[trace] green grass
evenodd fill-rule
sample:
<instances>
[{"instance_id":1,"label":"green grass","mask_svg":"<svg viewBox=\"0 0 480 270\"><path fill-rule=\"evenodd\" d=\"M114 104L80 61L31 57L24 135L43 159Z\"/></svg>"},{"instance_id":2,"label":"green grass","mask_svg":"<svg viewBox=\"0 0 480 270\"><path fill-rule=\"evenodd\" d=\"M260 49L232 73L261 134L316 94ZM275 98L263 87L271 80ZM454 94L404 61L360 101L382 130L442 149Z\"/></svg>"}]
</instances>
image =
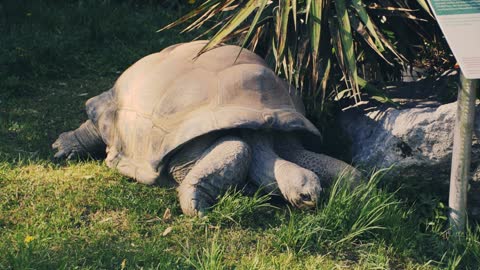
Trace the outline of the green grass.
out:
<instances>
[{"instance_id":1,"label":"green grass","mask_svg":"<svg viewBox=\"0 0 480 270\"><path fill-rule=\"evenodd\" d=\"M171 44L192 39L173 32L155 34L155 30L174 18L178 11L166 9L161 5L145 1L141 5L118 1L71 1L59 3L52 1L10 1L0 3L0 132L0 269L302 269L477 269L480 262L480 228L472 223L465 238L449 241L446 232L445 209L427 189L413 187L392 193L379 172L353 191L344 184L348 179L342 178L327 192L316 211L302 211L258 193L249 197L233 190L221 198L217 206L204 218L191 218L182 215L174 190L137 184L105 166L102 161L91 160L56 163L52 158L51 144L61 132L74 128L86 119L82 105L87 99L109 88L120 72L143 55L160 50ZM416 191L419 196L404 196L410 191ZM171 218L162 218L168 208Z\"/></svg>"},{"instance_id":2,"label":"green grass","mask_svg":"<svg viewBox=\"0 0 480 270\"><path fill-rule=\"evenodd\" d=\"M229 192L206 218L191 218L182 215L173 190L150 187L134 183L97 161L77 162L59 165L43 160L1 160L0 165L0 244L0 269L105 269L120 268L124 259L128 268L163 269L232 269L300 269L305 265L309 269L353 268L360 269L429 269L444 269L458 261L463 268L475 269L480 257L479 239L480 231L469 232L467 237L450 245L445 238L441 219L432 219L430 228L421 228L421 219L392 194L377 188L377 176L351 192L344 184L347 179L339 179L315 211L302 211L288 208L283 203L273 207L267 197L257 194L252 197L243 196L240 192ZM163 219L167 207L171 212L171 218ZM163 236L168 227L172 231Z\"/></svg>"}]
</instances>

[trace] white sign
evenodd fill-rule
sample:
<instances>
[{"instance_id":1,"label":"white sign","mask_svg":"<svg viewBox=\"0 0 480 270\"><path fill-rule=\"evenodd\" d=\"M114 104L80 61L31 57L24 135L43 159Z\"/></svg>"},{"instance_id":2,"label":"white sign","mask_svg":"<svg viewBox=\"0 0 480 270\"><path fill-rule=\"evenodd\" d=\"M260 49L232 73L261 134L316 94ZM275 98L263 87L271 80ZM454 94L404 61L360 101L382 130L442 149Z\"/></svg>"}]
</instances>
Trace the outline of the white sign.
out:
<instances>
[{"instance_id":1,"label":"white sign","mask_svg":"<svg viewBox=\"0 0 480 270\"><path fill-rule=\"evenodd\" d=\"M469 79L480 79L480 0L429 0L430 4L449 45L465 77Z\"/></svg>"}]
</instances>

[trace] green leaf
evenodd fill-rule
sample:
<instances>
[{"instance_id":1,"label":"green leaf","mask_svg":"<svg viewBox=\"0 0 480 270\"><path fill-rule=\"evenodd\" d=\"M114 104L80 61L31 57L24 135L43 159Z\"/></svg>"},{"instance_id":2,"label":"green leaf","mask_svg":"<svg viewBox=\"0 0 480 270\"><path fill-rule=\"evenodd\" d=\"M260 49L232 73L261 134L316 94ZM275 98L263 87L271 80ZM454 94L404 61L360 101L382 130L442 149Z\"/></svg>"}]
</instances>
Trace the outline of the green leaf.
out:
<instances>
[{"instance_id":1,"label":"green leaf","mask_svg":"<svg viewBox=\"0 0 480 270\"><path fill-rule=\"evenodd\" d=\"M190 31L194 29L198 29L199 28L207 21L214 16L219 13L225 8L229 6L234 0L228 0L218 4L212 6L203 12L201 13L204 13L200 16L192 23L181 32L182 33Z\"/></svg>"},{"instance_id":2,"label":"green leaf","mask_svg":"<svg viewBox=\"0 0 480 270\"><path fill-rule=\"evenodd\" d=\"M225 21L221 20L213 26L208 29L196 37L195 36L194 40L198 40L204 36L205 36L212 31L224 24L224 22ZM232 16L229 16L225 19L228 20L230 19L234 16L230 15Z\"/></svg>"},{"instance_id":3,"label":"green leaf","mask_svg":"<svg viewBox=\"0 0 480 270\"><path fill-rule=\"evenodd\" d=\"M309 19L310 12L311 6L311 4L312 0L307 0L306 3L305 22L308 23Z\"/></svg>"},{"instance_id":4,"label":"green leaf","mask_svg":"<svg viewBox=\"0 0 480 270\"><path fill-rule=\"evenodd\" d=\"M414 15L425 13L412 9L405 0L386 0L379 3L368 1L368 9L365 4L367 0L277 0L205 0L202 4L175 22L163 28L168 28L181 23L189 23L184 31L203 30L203 35L214 36L200 52L200 54L223 42L240 42L241 46L253 50L260 48L268 64L275 68L276 72L287 79L301 91L308 103L306 107L315 109L315 103L333 97L332 92L341 89L348 89L348 96L354 98L356 102L360 101L360 82L358 76L372 71L372 77L383 76L395 76L400 65L391 66L394 61L400 64L406 61L406 57L398 52L396 48L401 48L406 55L412 55L417 49L415 44L400 34L412 33L423 41L428 41L423 27ZM376 25L376 19L383 15L398 18L406 24L388 22L384 24ZM417 0L420 5L426 7L426 0ZM385 37L389 30L395 32L394 36ZM356 70L362 65L362 73ZM379 56L386 61L378 61ZM376 53L369 53L372 49Z\"/></svg>"},{"instance_id":5,"label":"green leaf","mask_svg":"<svg viewBox=\"0 0 480 270\"><path fill-rule=\"evenodd\" d=\"M225 2L225 0L208 0L203 3L197 8L191 11L185 15L173 22L169 24L158 30L157 29L157 33L165 30L170 29L187 21L195 17L204 12L210 8L215 6L219 4L221 1Z\"/></svg>"},{"instance_id":6,"label":"green leaf","mask_svg":"<svg viewBox=\"0 0 480 270\"><path fill-rule=\"evenodd\" d=\"M310 35L312 56L316 59L318 56L320 41L321 33L321 29L323 0L315 0L311 3L311 7L310 11L311 15L313 18L310 22Z\"/></svg>"},{"instance_id":7,"label":"green leaf","mask_svg":"<svg viewBox=\"0 0 480 270\"><path fill-rule=\"evenodd\" d=\"M363 24L354 16L352 16L351 19L353 26L357 32L358 33L363 37L365 42L387 63L392 66L394 65L391 62L386 59L373 40Z\"/></svg>"},{"instance_id":8,"label":"green leaf","mask_svg":"<svg viewBox=\"0 0 480 270\"><path fill-rule=\"evenodd\" d=\"M265 7L268 2L268 0L258 0L260 1L258 10L257 10L254 18L251 24L247 33L244 38L242 45L242 50L240 50L239 54L238 52L237 59L241 53L241 52L243 49L246 45L248 40L251 35L251 34L257 25L258 22L262 14Z\"/></svg>"},{"instance_id":9,"label":"green leaf","mask_svg":"<svg viewBox=\"0 0 480 270\"><path fill-rule=\"evenodd\" d=\"M222 42L224 38L230 34L241 24L250 16L257 7L257 0L249 0L244 6L240 8L240 9L228 23L217 32L214 37L210 39L210 40L198 54L199 55L211 49Z\"/></svg>"},{"instance_id":10,"label":"green leaf","mask_svg":"<svg viewBox=\"0 0 480 270\"><path fill-rule=\"evenodd\" d=\"M336 0L335 5L339 26L340 39L344 55L344 59L346 68L346 73L351 84L352 94L356 102L360 101L360 94L358 86L357 75L357 70L353 39L352 35L350 22L345 0Z\"/></svg>"},{"instance_id":11,"label":"green leaf","mask_svg":"<svg viewBox=\"0 0 480 270\"><path fill-rule=\"evenodd\" d=\"M325 101L327 92L326 94L326 92L328 80L330 76L331 64L331 59L329 58L327 62L327 66L325 69L325 71L320 85L322 94L321 105L322 111Z\"/></svg>"},{"instance_id":12,"label":"green leaf","mask_svg":"<svg viewBox=\"0 0 480 270\"><path fill-rule=\"evenodd\" d=\"M279 58L279 61L283 61L282 60L284 56L285 48L288 32L288 25L289 17L291 2L290 0L280 0L280 10L277 16L279 16L278 19L278 26L279 26L277 35L278 43L278 50L277 54Z\"/></svg>"},{"instance_id":13,"label":"green leaf","mask_svg":"<svg viewBox=\"0 0 480 270\"><path fill-rule=\"evenodd\" d=\"M352 5L356 10L362 22L364 23L368 30L375 40L375 44L380 52L382 52L385 50L382 44L381 40L378 35L375 27L374 24L366 10L362 2L362 0L352 0Z\"/></svg>"},{"instance_id":14,"label":"green leaf","mask_svg":"<svg viewBox=\"0 0 480 270\"><path fill-rule=\"evenodd\" d=\"M371 97L371 98L379 102L384 103L388 103L394 106L395 107L399 107L398 103L397 103L384 94L385 93L380 90L376 87L368 82L364 79L360 77L358 77L358 81L361 88L362 87Z\"/></svg>"},{"instance_id":15,"label":"green leaf","mask_svg":"<svg viewBox=\"0 0 480 270\"><path fill-rule=\"evenodd\" d=\"M295 31L297 31L297 0L293 0L292 3L292 10L294 26Z\"/></svg>"},{"instance_id":16,"label":"green leaf","mask_svg":"<svg viewBox=\"0 0 480 270\"><path fill-rule=\"evenodd\" d=\"M432 14L428 5L426 1L424 0L417 0L417 1L422 8L433 18L434 18L433 14Z\"/></svg>"}]
</instances>

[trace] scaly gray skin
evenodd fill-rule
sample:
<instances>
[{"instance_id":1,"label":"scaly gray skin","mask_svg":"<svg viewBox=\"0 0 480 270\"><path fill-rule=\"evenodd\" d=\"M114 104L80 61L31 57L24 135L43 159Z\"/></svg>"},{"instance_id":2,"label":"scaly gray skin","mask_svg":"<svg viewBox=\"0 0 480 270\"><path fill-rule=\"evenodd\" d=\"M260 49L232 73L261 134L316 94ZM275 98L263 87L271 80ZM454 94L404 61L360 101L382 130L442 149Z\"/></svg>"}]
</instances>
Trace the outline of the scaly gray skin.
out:
<instances>
[{"instance_id":1,"label":"scaly gray skin","mask_svg":"<svg viewBox=\"0 0 480 270\"><path fill-rule=\"evenodd\" d=\"M106 146L101 137L96 126L95 126L91 120L88 120L75 130L62 133L56 141L52 144L52 148L57 151L54 157L57 158L64 158L71 159L75 157L84 157L90 154L94 156L96 155L103 154Z\"/></svg>"},{"instance_id":2,"label":"scaly gray skin","mask_svg":"<svg viewBox=\"0 0 480 270\"><path fill-rule=\"evenodd\" d=\"M249 146L239 138L231 136L226 136L220 138L204 151L187 174L184 179L179 179L181 182L177 190L179 195L180 203L183 213L192 216L196 215L203 216L206 210L212 206L216 201L217 197L223 194L231 187L245 184L245 182L251 158L251 151Z\"/></svg>"},{"instance_id":3,"label":"scaly gray skin","mask_svg":"<svg viewBox=\"0 0 480 270\"><path fill-rule=\"evenodd\" d=\"M205 202L201 208L214 203L214 199L225 192L229 187L242 185L245 174L242 160L230 161L228 150L225 146L213 146L206 150L217 137L214 133L200 137L184 146L180 151L174 154L169 163L169 173L180 184L179 193L183 212L192 214L198 212L190 207L183 207L182 201L188 201L195 197L203 196ZM272 136L266 132L258 131L244 131L241 136L245 141L239 138L234 139L240 144L232 153L243 153L245 147L251 149L251 165L247 166L248 178L259 187L270 193L280 192L290 203L300 208L309 208L315 206L322 190L319 179L313 172L281 158L274 152ZM183 184L189 181L198 184L205 182L208 188L201 188L197 191L191 190L187 192ZM221 173L215 171L220 168L227 168L233 170L227 174L236 175L236 182L224 176L218 177ZM210 154L213 149L218 156L218 160L211 156L209 162L204 162L205 156ZM203 173L196 172L210 171L214 172L207 176ZM209 197L200 193L207 193L214 194ZM250 155L245 157L250 165ZM221 137L218 141L228 137ZM222 186L222 188L215 187L215 185ZM193 173L195 177L189 177ZM182 197L189 198L184 200Z\"/></svg>"},{"instance_id":4,"label":"scaly gray skin","mask_svg":"<svg viewBox=\"0 0 480 270\"><path fill-rule=\"evenodd\" d=\"M203 215L207 209L214 204L218 196L222 196L229 187L244 185L247 177L257 185L269 192L280 191L284 198L297 207L302 208L316 207L322 188L320 182L325 179L329 182L344 170L348 170L357 175L361 174L349 165L343 162L330 157L305 150L295 138L282 133L275 138L275 148L273 136L269 132L259 131L243 131L240 137L220 135L215 133L202 136L188 143L173 155L169 162L168 169L169 174L179 183L178 191L182 210L187 215ZM71 158L77 155L81 156L105 148L98 131L91 121L87 121L76 130L61 134L52 147L58 150L55 158Z\"/></svg>"},{"instance_id":5,"label":"scaly gray skin","mask_svg":"<svg viewBox=\"0 0 480 270\"><path fill-rule=\"evenodd\" d=\"M183 146L176 152L172 155L168 162L168 168L167 166L168 174L178 183L182 183L185 178L190 171L204 153L220 136L220 135L213 133L198 137L194 140L189 142Z\"/></svg>"},{"instance_id":6,"label":"scaly gray skin","mask_svg":"<svg viewBox=\"0 0 480 270\"><path fill-rule=\"evenodd\" d=\"M275 135L275 151L283 158L302 167L312 171L320 178L324 187L331 186L334 180L340 176L351 177L351 186L354 187L359 183L362 177L361 172L346 162L336 159L326 155L317 153L304 149L298 138L290 134L283 134L281 135Z\"/></svg>"},{"instance_id":7,"label":"scaly gray skin","mask_svg":"<svg viewBox=\"0 0 480 270\"><path fill-rule=\"evenodd\" d=\"M275 153L273 146L273 139L271 135L266 132L259 132L247 133L245 131L244 136L251 147L253 154L252 163L249 170L249 176L250 180L260 187L264 188L268 192L276 192L279 190L285 199L298 208L310 208L315 206L320 196L322 190L320 180L315 173L296 164L281 158Z\"/></svg>"}]
</instances>

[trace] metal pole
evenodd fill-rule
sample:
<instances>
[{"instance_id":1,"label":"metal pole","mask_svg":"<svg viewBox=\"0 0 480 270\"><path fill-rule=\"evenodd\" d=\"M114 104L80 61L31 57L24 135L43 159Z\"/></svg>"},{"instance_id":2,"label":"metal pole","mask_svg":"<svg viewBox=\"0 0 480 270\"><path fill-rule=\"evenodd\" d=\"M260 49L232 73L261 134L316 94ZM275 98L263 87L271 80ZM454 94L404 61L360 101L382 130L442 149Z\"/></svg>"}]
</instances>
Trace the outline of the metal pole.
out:
<instances>
[{"instance_id":1,"label":"metal pole","mask_svg":"<svg viewBox=\"0 0 480 270\"><path fill-rule=\"evenodd\" d=\"M476 90L479 82L478 80L470 80L466 78L461 73L461 84L458 95L456 119L454 131L454 135L450 183L449 204L450 211L449 216L450 226L453 234L463 233L465 229L466 215L467 191L471 158L472 134L474 121L475 109Z\"/></svg>"}]
</instances>

